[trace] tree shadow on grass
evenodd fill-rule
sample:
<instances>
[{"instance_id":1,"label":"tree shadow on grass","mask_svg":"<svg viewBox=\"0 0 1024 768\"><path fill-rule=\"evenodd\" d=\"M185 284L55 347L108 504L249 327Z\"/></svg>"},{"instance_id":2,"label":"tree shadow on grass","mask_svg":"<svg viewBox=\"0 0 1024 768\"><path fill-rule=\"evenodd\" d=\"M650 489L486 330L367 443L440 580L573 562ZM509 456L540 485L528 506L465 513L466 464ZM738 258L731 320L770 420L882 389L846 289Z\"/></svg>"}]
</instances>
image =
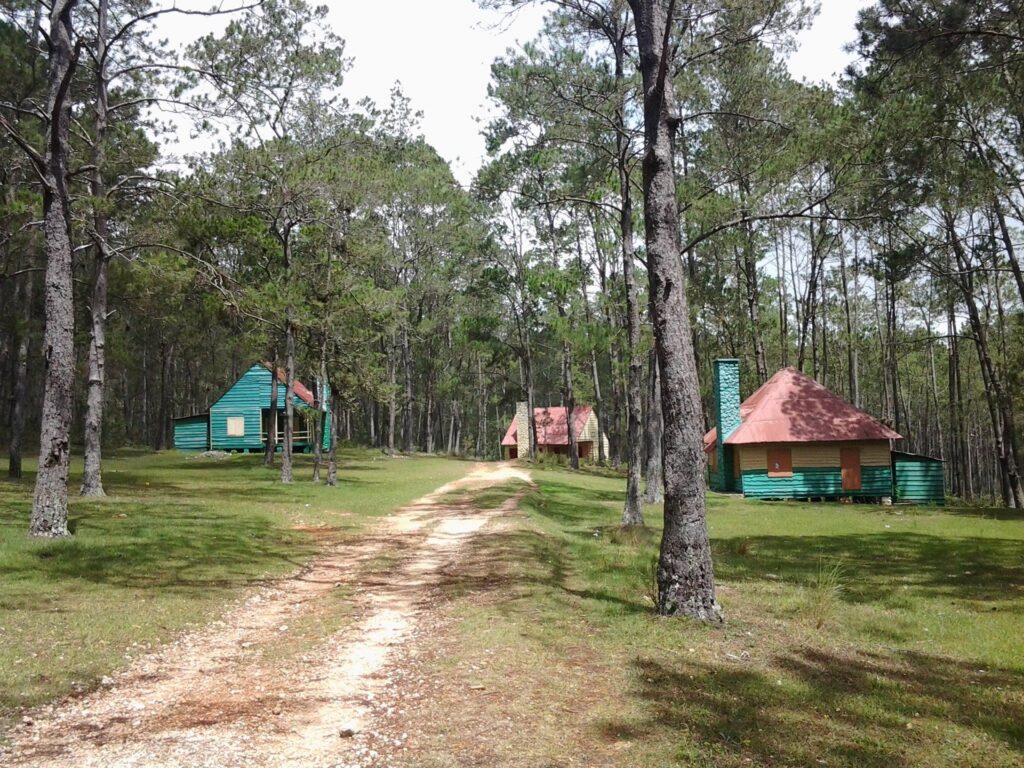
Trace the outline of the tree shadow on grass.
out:
<instances>
[{"instance_id":1,"label":"tree shadow on grass","mask_svg":"<svg viewBox=\"0 0 1024 768\"><path fill-rule=\"evenodd\" d=\"M971 537L946 537L900 532L849 534L826 536L763 536L713 540L716 574L724 582L774 579L793 584L806 584L814 578L822 564L841 564L843 577L843 599L853 602L882 603L896 594L913 592L958 599L981 600L1005 600L1024 595L1024 544L1015 540Z\"/></svg>"},{"instance_id":2,"label":"tree shadow on grass","mask_svg":"<svg viewBox=\"0 0 1024 768\"><path fill-rule=\"evenodd\" d=\"M0 533L6 540L23 542L4 568L5 594L13 594L17 583L57 582L72 579L120 587L186 591L230 588L245 584L269 570L288 570L301 566L303 555L312 554L316 546L301 533L275 528L267 518L253 515L218 515L200 507L184 505L150 507L137 504L129 516L118 516L115 509L70 519L77 535L70 540L26 541L23 534L24 520L15 514L0 517Z\"/></svg>"},{"instance_id":3,"label":"tree shadow on grass","mask_svg":"<svg viewBox=\"0 0 1024 768\"><path fill-rule=\"evenodd\" d=\"M718 766L763 765L820 765L883 768L916 765L1013 765L1024 758L1024 703L1009 691L1019 691L1024 683L1021 673L999 668L980 670L968 663L920 653L900 652L842 654L819 649L802 648L781 652L770 659L768 669L739 664L692 661L682 657L672 663L641 657L632 663L637 695L647 703L647 716L638 721L605 720L600 729L607 738L678 738L691 741ZM969 732L970 748L955 754L963 735L950 731L950 725Z\"/></svg>"}]
</instances>

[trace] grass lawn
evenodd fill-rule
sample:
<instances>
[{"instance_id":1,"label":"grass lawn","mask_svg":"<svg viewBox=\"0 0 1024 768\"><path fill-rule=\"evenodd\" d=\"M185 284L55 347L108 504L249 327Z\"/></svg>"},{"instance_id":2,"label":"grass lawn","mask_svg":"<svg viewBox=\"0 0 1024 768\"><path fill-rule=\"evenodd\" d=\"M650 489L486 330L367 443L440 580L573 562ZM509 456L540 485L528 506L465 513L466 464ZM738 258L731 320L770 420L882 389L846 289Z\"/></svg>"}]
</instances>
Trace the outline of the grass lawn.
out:
<instances>
[{"instance_id":1,"label":"grass lawn","mask_svg":"<svg viewBox=\"0 0 1024 768\"><path fill-rule=\"evenodd\" d=\"M728 621L721 629L652 616L651 588L661 509L647 509L649 533L623 536L617 525L624 490L622 480L541 468L533 474L540 487L521 504L525 514L479 537L460 574L447 582L451 630L426 667L435 698L412 709L404 729L421 733L417 718L447 724L418 738L416 765L687 766L1019 766L1024 764L1024 516L967 510L935 510L828 504L768 503L711 495L709 516L719 593ZM465 753L450 757L453 743Z\"/></svg>"},{"instance_id":2,"label":"grass lawn","mask_svg":"<svg viewBox=\"0 0 1024 768\"><path fill-rule=\"evenodd\" d=\"M469 471L467 462L439 458L387 459L371 451L346 450L341 457L338 488L310 485L311 457L297 457L296 483L288 488L277 483L278 470L263 469L259 455L238 455L217 462L174 452L160 454L121 452L105 462L104 481L109 498L97 500L72 496L70 514L73 539L35 542L27 537L33 480L31 471L20 483L0 481L0 724L19 708L96 686L100 678L133 656L189 626L203 622L256 581L293 571L313 554L316 542L307 529L327 525L335 536L356 535L371 518L385 514ZM72 488L78 488L81 465L73 465Z\"/></svg>"}]
</instances>

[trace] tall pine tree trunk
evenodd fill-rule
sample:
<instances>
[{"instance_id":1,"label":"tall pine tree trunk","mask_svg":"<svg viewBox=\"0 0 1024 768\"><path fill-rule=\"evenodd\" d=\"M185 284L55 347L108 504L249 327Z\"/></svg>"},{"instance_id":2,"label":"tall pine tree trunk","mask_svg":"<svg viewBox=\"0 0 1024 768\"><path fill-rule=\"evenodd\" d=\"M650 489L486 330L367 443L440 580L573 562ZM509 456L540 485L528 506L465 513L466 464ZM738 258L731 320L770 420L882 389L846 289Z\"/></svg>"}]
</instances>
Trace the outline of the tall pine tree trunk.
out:
<instances>
[{"instance_id":1,"label":"tall pine tree trunk","mask_svg":"<svg viewBox=\"0 0 1024 768\"><path fill-rule=\"evenodd\" d=\"M158 409L158 422L154 446L155 450L162 450L168 446L168 440L170 432L170 422L172 409L171 402L172 379L174 348L174 342L167 342L161 345L160 398Z\"/></svg>"},{"instance_id":2,"label":"tall pine tree trunk","mask_svg":"<svg viewBox=\"0 0 1024 768\"><path fill-rule=\"evenodd\" d=\"M93 249L94 253L93 276L90 304L90 338L88 354L87 404L84 428L84 472L80 491L83 496L105 496L102 481L102 433L105 387L105 344L108 296L108 277L110 258L108 244L109 226L106 204L107 188L103 173L106 161L106 137L108 126L107 40L109 0L99 0L97 5L96 52L97 67L96 86L96 98L93 106L94 118L94 134L93 169L90 181L90 195L93 200Z\"/></svg>"},{"instance_id":3,"label":"tall pine tree trunk","mask_svg":"<svg viewBox=\"0 0 1024 768\"><path fill-rule=\"evenodd\" d=\"M648 382L650 407L646 424L647 458L644 500L648 503L659 503L663 501L663 463L662 448L663 432L660 383L656 351L652 349L649 355L648 368Z\"/></svg>"},{"instance_id":4,"label":"tall pine tree trunk","mask_svg":"<svg viewBox=\"0 0 1024 768\"><path fill-rule=\"evenodd\" d=\"M267 435L265 446L263 463L265 467L270 468L274 467L274 460L278 438L278 362L276 351L270 361L271 384L269 406L266 425Z\"/></svg>"},{"instance_id":5,"label":"tall pine tree trunk","mask_svg":"<svg viewBox=\"0 0 1024 768\"><path fill-rule=\"evenodd\" d=\"M333 487L337 485L337 449L338 417L340 402L338 397L334 393L334 387L331 387L331 404L329 416L330 431L329 440L327 485Z\"/></svg>"},{"instance_id":6,"label":"tall pine tree trunk","mask_svg":"<svg viewBox=\"0 0 1024 768\"><path fill-rule=\"evenodd\" d=\"M403 328L401 336L402 346L403 380L404 385L402 407L402 449L404 453L411 454L413 450L414 433L413 416L413 371L410 342L408 329Z\"/></svg>"},{"instance_id":7,"label":"tall pine tree trunk","mask_svg":"<svg viewBox=\"0 0 1024 768\"><path fill-rule=\"evenodd\" d=\"M46 324L43 342L45 369L44 395L41 416L40 451L30 523L30 534L41 537L68 536L67 515L71 415L74 366L74 308L69 198L67 184L70 120L69 92L77 57L73 39L73 11L77 0L54 0L51 6L48 41L49 47L48 92L46 112L48 120L45 155L37 165L43 184L44 231L46 244L45 309Z\"/></svg>"},{"instance_id":8,"label":"tall pine tree trunk","mask_svg":"<svg viewBox=\"0 0 1024 768\"><path fill-rule=\"evenodd\" d=\"M33 303L34 274L30 272L24 275L20 288L20 300L24 313L23 319L16 338L13 365L13 379L9 415L10 431L8 476L13 479L21 478L25 427L25 416L28 374L28 365L31 336L30 322L32 317Z\"/></svg>"},{"instance_id":9,"label":"tall pine tree trunk","mask_svg":"<svg viewBox=\"0 0 1024 768\"><path fill-rule=\"evenodd\" d=\"M320 483L321 467L323 460L322 431L325 427L330 428L330 424L325 424L325 412L329 409L324 397L327 377L326 370L327 366L326 359L326 336L320 348L320 362L319 375L316 382L316 390L314 400L315 413L313 435L313 448L314 458L313 483Z\"/></svg>"},{"instance_id":10,"label":"tall pine tree trunk","mask_svg":"<svg viewBox=\"0 0 1024 768\"><path fill-rule=\"evenodd\" d=\"M293 455L294 421L295 361L296 350L295 335L294 310L290 305L286 311L285 343L286 349L285 367L286 381L285 404L285 418L282 455L282 464L280 480L282 484L289 484L293 482ZM276 371L274 371L274 379L276 387Z\"/></svg>"},{"instance_id":11,"label":"tall pine tree trunk","mask_svg":"<svg viewBox=\"0 0 1024 768\"><path fill-rule=\"evenodd\" d=\"M393 335L388 364L389 390L388 417L387 452L389 456L395 456L395 443L397 408L396 382L397 378L397 363L395 359L397 348L397 343Z\"/></svg>"},{"instance_id":12,"label":"tall pine tree trunk","mask_svg":"<svg viewBox=\"0 0 1024 768\"><path fill-rule=\"evenodd\" d=\"M716 599L706 513L702 420L698 381L678 238L679 227L674 166L674 137L678 124L669 56L674 0L628 0L634 14L643 85L645 141L643 179L648 270L655 341L662 378L665 492L664 527L657 573L659 614L680 614L706 621L721 622L722 614Z\"/></svg>"}]
</instances>

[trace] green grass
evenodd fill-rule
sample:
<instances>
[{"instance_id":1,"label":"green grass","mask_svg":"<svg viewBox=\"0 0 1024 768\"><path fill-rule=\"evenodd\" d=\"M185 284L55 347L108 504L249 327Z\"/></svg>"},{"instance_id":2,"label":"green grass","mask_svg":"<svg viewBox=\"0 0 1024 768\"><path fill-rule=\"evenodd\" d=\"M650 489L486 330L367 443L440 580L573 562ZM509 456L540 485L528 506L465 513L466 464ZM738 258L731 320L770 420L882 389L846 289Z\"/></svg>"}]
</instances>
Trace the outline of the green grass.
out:
<instances>
[{"instance_id":1,"label":"green grass","mask_svg":"<svg viewBox=\"0 0 1024 768\"><path fill-rule=\"evenodd\" d=\"M237 455L222 461L196 459L187 454L122 452L105 462L106 500L71 498L70 517L74 538L57 541L33 541L27 535L33 477L31 473L18 483L0 481L0 721L21 708L95 686L98 680L133 657L187 627L207 621L228 601L259 580L292 572L317 550L308 528L328 526L333 537L355 535L370 521L466 473L466 462L436 458L388 459L370 451L346 450L341 456L338 488L310 485L311 458L297 457L296 483L288 488L276 482L278 470L263 469L260 456ZM73 466L72 488L78 488L80 465Z\"/></svg>"},{"instance_id":2,"label":"green grass","mask_svg":"<svg viewBox=\"0 0 1024 768\"><path fill-rule=\"evenodd\" d=\"M453 722L525 722L522 732L478 748L476 759L504 765L528 765L715 766L785 765L874 766L1013 766L1024 761L1024 516L980 510L934 510L830 504L768 503L711 495L709 521L719 592L728 623L718 629L652 615L651 566L660 534L660 508L648 508L649 533L619 531L623 486L622 480L544 468L533 471L540 489L524 498L525 518L481 537L460 578L447 584L459 629L437 668L457 677L451 699L436 704ZM455 724L436 739L421 742L421 765L445 765L444 743L467 742ZM479 697L457 709L474 682L500 689L501 697Z\"/></svg>"}]
</instances>

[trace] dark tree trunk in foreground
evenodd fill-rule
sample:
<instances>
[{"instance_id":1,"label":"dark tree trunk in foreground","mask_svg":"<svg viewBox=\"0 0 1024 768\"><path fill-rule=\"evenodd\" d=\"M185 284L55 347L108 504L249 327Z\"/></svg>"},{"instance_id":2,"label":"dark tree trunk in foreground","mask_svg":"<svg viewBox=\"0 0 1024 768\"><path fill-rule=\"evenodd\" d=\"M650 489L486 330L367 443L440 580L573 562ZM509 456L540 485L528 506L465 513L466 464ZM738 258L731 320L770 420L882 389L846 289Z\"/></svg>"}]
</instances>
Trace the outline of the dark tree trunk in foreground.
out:
<instances>
[{"instance_id":1,"label":"dark tree trunk in foreground","mask_svg":"<svg viewBox=\"0 0 1024 768\"><path fill-rule=\"evenodd\" d=\"M669 41L674 0L629 0L635 19L644 93L645 150L643 165L646 240L653 326L662 380L662 403L664 423L664 466L665 484L664 527L657 573L659 614L680 614L706 621L721 622L722 614L716 598L710 546L707 532L701 406L678 238L679 229L674 167L674 137L678 122L666 48Z\"/></svg>"},{"instance_id":2,"label":"dark tree trunk in foreground","mask_svg":"<svg viewBox=\"0 0 1024 768\"><path fill-rule=\"evenodd\" d=\"M44 537L67 536L68 488L72 394L74 367L74 318L69 199L67 185L70 114L68 96L77 54L72 41L74 0L56 0L52 5L48 40L49 54L46 148L44 157L38 165L43 183L44 223L47 263L45 275L45 329L43 345L45 380L41 420L40 451L30 524L30 535Z\"/></svg>"},{"instance_id":3,"label":"dark tree trunk in foreground","mask_svg":"<svg viewBox=\"0 0 1024 768\"><path fill-rule=\"evenodd\" d=\"M107 46L108 0L101 0L97 8L97 32L96 49L97 71L96 84L97 92L94 107L94 136L93 169L90 184L90 194L93 199L93 248L94 252L93 277L90 304L90 340L88 352L87 405L84 426L84 473L80 491L83 496L105 496L102 481L102 435L105 383L105 342L108 296L108 277L110 256L107 242L109 226L106 204L107 187L103 174L105 162L105 144L108 127Z\"/></svg>"},{"instance_id":4,"label":"dark tree trunk in foreground","mask_svg":"<svg viewBox=\"0 0 1024 768\"><path fill-rule=\"evenodd\" d=\"M659 503L663 501L663 466L662 446L663 434L660 382L656 352L652 350L649 357L649 410L646 428L647 451L646 480L644 499L645 503Z\"/></svg>"}]
</instances>

